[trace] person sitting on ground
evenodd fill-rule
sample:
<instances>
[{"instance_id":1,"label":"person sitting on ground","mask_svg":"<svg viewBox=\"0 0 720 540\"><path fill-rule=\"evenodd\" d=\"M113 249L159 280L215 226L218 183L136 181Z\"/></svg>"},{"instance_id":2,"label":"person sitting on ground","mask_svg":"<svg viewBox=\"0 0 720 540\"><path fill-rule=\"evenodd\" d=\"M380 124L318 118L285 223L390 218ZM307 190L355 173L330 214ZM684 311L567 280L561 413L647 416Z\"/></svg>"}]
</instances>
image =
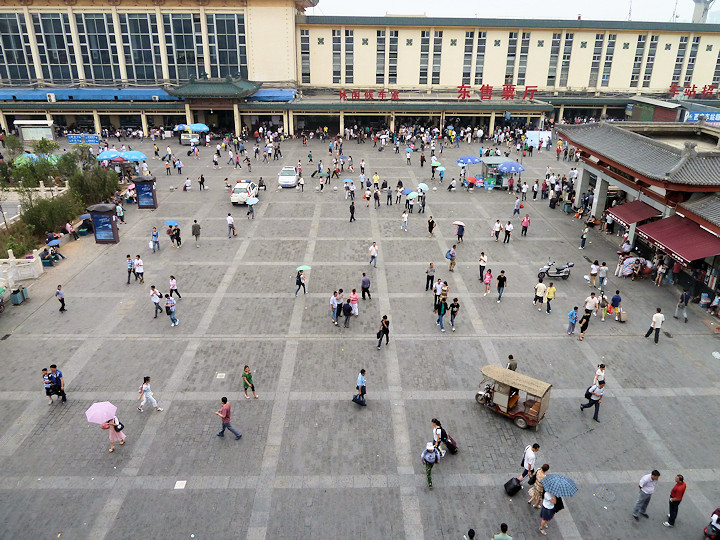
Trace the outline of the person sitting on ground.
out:
<instances>
[{"instance_id":1,"label":"person sitting on ground","mask_svg":"<svg viewBox=\"0 0 720 540\"><path fill-rule=\"evenodd\" d=\"M50 231L49 230L46 234L48 243L52 241L57 239L61 239L63 235L58 233L54 233Z\"/></svg>"},{"instance_id":2,"label":"person sitting on ground","mask_svg":"<svg viewBox=\"0 0 720 540\"><path fill-rule=\"evenodd\" d=\"M47 247L39 254L42 261L48 261L52 267L54 264L52 255Z\"/></svg>"},{"instance_id":3,"label":"person sitting on ground","mask_svg":"<svg viewBox=\"0 0 720 540\"><path fill-rule=\"evenodd\" d=\"M624 253L630 253L632 250L632 246L627 239L624 242L621 247L621 251Z\"/></svg>"},{"instance_id":4,"label":"person sitting on ground","mask_svg":"<svg viewBox=\"0 0 720 540\"><path fill-rule=\"evenodd\" d=\"M50 253L53 259L55 260L59 260L59 258L65 259L68 257L66 257L60 253L58 248L55 246L50 248Z\"/></svg>"},{"instance_id":5,"label":"person sitting on ground","mask_svg":"<svg viewBox=\"0 0 720 540\"><path fill-rule=\"evenodd\" d=\"M636 258L634 262L633 261L632 272L632 281L634 281L636 277L640 279L642 278L642 266L639 258Z\"/></svg>"},{"instance_id":6,"label":"person sitting on ground","mask_svg":"<svg viewBox=\"0 0 720 540\"><path fill-rule=\"evenodd\" d=\"M456 181L453 177L449 185L448 186L447 190L450 191L454 190L456 187Z\"/></svg>"},{"instance_id":7,"label":"person sitting on ground","mask_svg":"<svg viewBox=\"0 0 720 540\"><path fill-rule=\"evenodd\" d=\"M260 190L261 189L266 191L267 189L267 187L262 177L260 177L259 180L258 186L258 190Z\"/></svg>"},{"instance_id":8,"label":"person sitting on ground","mask_svg":"<svg viewBox=\"0 0 720 540\"><path fill-rule=\"evenodd\" d=\"M707 310L707 312L713 315L717 315L718 311L720 307L720 295L716 293L715 297Z\"/></svg>"}]
</instances>

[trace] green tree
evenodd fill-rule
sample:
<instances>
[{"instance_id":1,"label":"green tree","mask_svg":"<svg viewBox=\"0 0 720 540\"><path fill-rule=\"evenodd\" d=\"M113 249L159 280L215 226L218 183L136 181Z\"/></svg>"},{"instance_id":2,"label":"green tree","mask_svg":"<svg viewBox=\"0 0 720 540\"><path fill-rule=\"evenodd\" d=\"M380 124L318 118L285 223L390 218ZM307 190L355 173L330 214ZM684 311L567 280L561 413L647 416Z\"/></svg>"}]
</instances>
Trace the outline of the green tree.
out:
<instances>
[{"instance_id":1,"label":"green tree","mask_svg":"<svg viewBox=\"0 0 720 540\"><path fill-rule=\"evenodd\" d=\"M19 137L12 135L7 135L4 141L7 152L8 161L12 163L16 157L20 155L24 149L23 143Z\"/></svg>"},{"instance_id":2,"label":"green tree","mask_svg":"<svg viewBox=\"0 0 720 540\"><path fill-rule=\"evenodd\" d=\"M112 196L118 188L118 174L113 170L106 170L98 166L84 170L76 170L75 174L69 179L69 185L71 192L81 200L84 206L87 206L98 203Z\"/></svg>"},{"instance_id":3,"label":"green tree","mask_svg":"<svg viewBox=\"0 0 720 540\"><path fill-rule=\"evenodd\" d=\"M32 142L31 147L34 153L38 156L49 156L51 155L60 148L60 144L55 141L44 138L40 139L42 140Z\"/></svg>"}]
</instances>

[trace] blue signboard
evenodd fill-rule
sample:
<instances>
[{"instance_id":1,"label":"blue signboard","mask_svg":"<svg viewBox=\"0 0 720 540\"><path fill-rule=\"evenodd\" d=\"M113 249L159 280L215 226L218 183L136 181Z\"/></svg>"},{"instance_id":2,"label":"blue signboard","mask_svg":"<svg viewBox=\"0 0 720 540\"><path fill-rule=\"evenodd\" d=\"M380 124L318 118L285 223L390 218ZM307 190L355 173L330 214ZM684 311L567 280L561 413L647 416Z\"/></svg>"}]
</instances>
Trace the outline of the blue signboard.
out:
<instances>
[{"instance_id":1,"label":"blue signboard","mask_svg":"<svg viewBox=\"0 0 720 540\"><path fill-rule=\"evenodd\" d=\"M68 137L68 143L71 144L77 144L82 143L82 135L78 134L68 134L67 139Z\"/></svg>"},{"instance_id":2,"label":"blue signboard","mask_svg":"<svg viewBox=\"0 0 720 540\"><path fill-rule=\"evenodd\" d=\"M84 138L86 144L99 144L99 136L96 134L86 134L85 133Z\"/></svg>"},{"instance_id":3,"label":"blue signboard","mask_svg":"<svg viewBox=\"0 0 720 540\"><path fill-rule=\"evenodd\" d=\"M138 183L136 186L137 190L138 202L138 207L155 208L155 204L153 192L153 187L152 183Z\"/></svg>"},{"instance_id":4,"label":"blue signboard","mask_svg":"<svg viewBox=\"0 0 720 540\"><path fill-rule=\"evenodd\" d=\"M112 215L96 214L92 214L95 231L95 236L97 240L114 240L114 236L112 224Z\"/></svg>"},{"instance_id":5,"label":"blue signboard","mask_svg":"<svg viewBox=\"0 0 720 540\"><path fill-rule=\"evenodd\" d=\"M716 112L702 111L686 111L684 119L685 122L697 122L700 116L705 116L707 122L720 122L720 111Z\"/></svg>"}]
</instances>

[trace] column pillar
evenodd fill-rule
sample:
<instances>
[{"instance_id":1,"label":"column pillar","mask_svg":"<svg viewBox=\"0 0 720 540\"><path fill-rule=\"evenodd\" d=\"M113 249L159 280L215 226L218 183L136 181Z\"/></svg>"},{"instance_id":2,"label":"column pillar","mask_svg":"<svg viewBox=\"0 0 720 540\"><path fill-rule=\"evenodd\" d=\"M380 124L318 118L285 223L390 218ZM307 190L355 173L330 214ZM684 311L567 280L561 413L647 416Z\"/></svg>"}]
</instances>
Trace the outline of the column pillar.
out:
<instances>
[{"instance_id":1,"label":"column pillar","mask_svg":"<svg viewBox=\"0 0 720 540\"><path fill-rule=\"evenodd\" d=\"M67 10L68 17L71 33L71 38L74 46L76 61L76 65L78 74L78 78L83 84L86 78L81 46L77 26L77 22L74 15L72 7L68 7Z\"/></svg>"},{"instance_id":2,"label":"column pillar","mask_svg":"<svg viewBox=\"0 0 720 540\"><path fill-rule=\"evenodd\" d=\"M161 67L163 80L166 82L170 80L169 71L169 66L167 54L166 42L163 17L159 5L155 10L155 14L158 31L158 39L160 50Z\"/></svg>"},{"instance_id":3,"label":"column pillar","mask_svg":"<svg viewBox=\"0 0 720 540\"><path fill-rule=\"evenodd\" d=\"M341 111L339 117L339 131L344 137L345 121L345 115L344 111Z\"/></svg>"},{"instance_id":4,"label":"column pillar","mask_svg":"<svg viewBox=\"0 0 720 540\"><path fill-rule=\"evenodd\" d=\"M574 201L574 205L575 207L579 206L580 199L582 194L586 192L589 186L590 180L590 174L584 167L580 167L578 171L578 177L576 181L576 185L574 187L576 191L576 195Z\"/></svg>"},{"instance_id":5,"label":"column pillar","mask_svg":"<svg viewBox=\"0 0 720 540\"><path fill-rule=\"evenodd\" d=\"M607 113L607 105L603 105L601 112L601 117L605 116Z\"/></svg>"},{"instance_id":6,"label":"column pillar","mask_svg":"<svg viewBox=\"0 0 720 540\"><path fill-rule=\"evenodd\" d=\"M440 126L439 124L440 129L443 129L445 125L445 111L441 111L440 116L440 121L439 119Z\"/></svg>"},{"instance_id":7,"label":"column pillar","mask_svg":"<svg viewBox=\"0 0 720 540\"><path fill-rule=\"evenodd\" d=\"M605 178L598 176L594 193L593 204L591 210L591 215L598 217L604 209L605 201L606 201L609 183Z\"/></svg>"},{"instance_id":8,"label":"column pillar","mask_svg":"<svg viewBox=\"0 0 720 540\"><path fill-rule=\"evenodd\" d=\"M95 131L96 135L97 133L101 138L102 128L100 116L97 110L93 110L92 112Z\"/></svg>"},{"instance_id":9,"label":"column pillar","mask_svg":"<svg viewBox=\"0 0 720 540\"><path fill-rule=\"evenodd\" d=\"M234 127L236 136L239 137L242 131L242 124L241 117L238 104L237 103L233 103Z\"/></svg>"},{"instance_id":10,"label":"column pillar","mask_svg":"<svg viewBox=\"0 0 720 540\"><path fill-rule=\"evenodd\" d=\"M26 28L28 35L32 60L35 72L35 77L38 81L42 81L44 79L37 40L37 36L35 32L34 24L28 7L24 6L22 9L26 24Z\"/></svg>"},{"instance_id":11,"label":"column pillar","mask_svg":"<svg viewBox=\"0 0 720 540\"><path fill-rule=\"evenodd\" d=\"M0 109L0 129L4 130L5 133L9 135L10 131L7 123L7 119L3 112ZM720 140L719 143L720 145Z\"/></svg>"},{"instance_id":12,"label":"column pillar","mask_svg":"<svg viewBox=\"0 0 720 540\"><path fill-rule=\"evenodd\" d=\"M529 126L531 125L532 117L532 115L528 115L527 118L527 122L525 123Z\"/></svg>"},{"instance_id":13,"label":"column pillar","mask_svg":"<svg viewBox=\"0 0 720 540\"><path fill-rule=\"evenodd\" d=\"M564 105L561 104L558 111L556 118L556 123L558 123L558 124L562 121L564 114Z\"/></svg>"},{"instance_id":14,"label":"column pillar","mask_svg":"<svg viewBox=\"0 0 720 540\"><path fill-rule=\"evenodd\" d=\"M294 115L292 110L288 110L288 124L286 128L286 134L288 137L292 137L294 135L295 129Z\"/></svg>"},{"instance_id":15,"label":"column pillar","mask_svg":"<svg viewBox=\"0 0 720 540\"><path fill-rule=\"evenodd\" d=\"M546 120L544 111L540 116L538 128L539 131L543 131L544 125L545 120Z\"/></svg>"},{"instance_id":16,"label":"column pillar","mask_svg":"<svg viewBox=\"0 0 720 540\"><path fill-rule=\"evenodd\" d=\"M145 111L141 111L141 125L144 137L148 137L149 136L148 127L147 116Z\"/></svg>"},{"instance_id":17,"label":"column pillar","mask_svg":"<svg viewBox=\"0 0 720 540\"><path fill-rule=\"evenodd\" d=\"M46 120L47 120L51 122L54 120L52 114L49 112L45 112Z\"/></svg>"},{"instance_id":18,"label":"column pillar","mask_svg":"<svg viewBox=\"0 0 720 540\"><path fill-rule=\"evenodd\" d=\"M488 130L488 134L486 135L490 136L494 133L495 125L496 112L492 111L490 115L489 125Z\"/></svg>"},{"instance_id":19,"label":"column pillar","mask_svg":"<svg viewBox=\"0 0 720 540\"><path fill-rule=\"evenodd\" d=\"M395 131L395 113L393 112L391 113L390 122L390 131L394 133ZM718 142L718 145L720 145L720 139Z\"/></svg>"},{"instance_id":20,"label":"column pillar","mask_svg":"<svg viewBox=\"0 0 720 540\"><path fill-rule=\"evenodd\" d=\"M202 37L203 50L204 70L208 78L212 77L211 73L211 69L210 48L208 30L206 13L205 12L205 8L201 6L200 11L200 17Z\"/></svg>"},{"instance_id":21,"label":"column pillar","mask_svg":"<svg viewBox=\"0 0 720 540\"><path fill-rule=\"evenodd\" d=\"M185 123L189 125L193 123L194 123L193 116L193 114L188 103L185 103L185 111L186 121Z\"/></svg>"},{"instance_id":22,"label":"column pillar","mask_svg":"<svg viewBox=\"0 0 720 540\"><path fill-rule=\"evenodd\" d=\"M120 73L120 77L123 82L128 82L126 60L124 50L124 46L123 37L120 26L120 18L116 6L112 6L111 11L115 36L115 40L118 54L118 62ZM161 21L158 22L158 27L161 27ZM160 50L164 51L164 48Z\"/></svg>"}]
</instances>

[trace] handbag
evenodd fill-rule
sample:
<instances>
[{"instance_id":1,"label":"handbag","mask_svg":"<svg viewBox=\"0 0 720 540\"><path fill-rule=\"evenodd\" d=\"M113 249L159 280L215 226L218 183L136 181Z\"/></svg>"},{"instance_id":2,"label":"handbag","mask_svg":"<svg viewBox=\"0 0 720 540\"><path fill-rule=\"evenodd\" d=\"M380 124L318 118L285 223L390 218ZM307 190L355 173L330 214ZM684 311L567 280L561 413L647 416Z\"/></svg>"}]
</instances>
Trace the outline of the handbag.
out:
<instances>
[{"instance_id":1,"label":"handbag","mask_svg":"<svg viewBox=\"0 0 720 540\"><path fill-rule=\"evenodd\" d=\"M595 385L590 385L586 390L584 395L586 400L591 400L592 396L591 388Z\"/></svg>"},{"instance_id":2,"label":"handbag","mask_svg":"<svg viewBox=\"0 0 720 540\"><path fill-rule=\"evenodd\" d=\"M149 248L152 249L153 245L153 244L152 240L150 243L149 241Z\"/></svg>"},{"instance_id":3,"label":"handbag","mask_svg":"<svg viewBox=\"0 0 720 540\"><path fill-rule=\"evenodd\" d=\"M171 315L171 310L169 306L165 306L166 313L168 316Z\"/></svg>"},{"instance_id":4,"label":"handbag","mask_svg":"<svg viewBox=\"0 0 720 540\"><path fill-rule=\"evenodd\" d=\"M377 339L381 339L382 333L382 332L380 329L377 333Z\"/></svg>"},{"instance_id":5,"label":"handbag","mask_svg":"<svg viewBox=\"0 0 720 540\"><path fill-rule=\"evenodd\" d=\"M528 481L528 485L534 485L537 479L536 476L536 473L535 473L531 475Z\"/></svg>"},{"instance_id":6,"label":"handbag","mask_svg":"<svg viewBox=\"0 0 720 540\"><path fill-rule=\"evenodd\" d=\"M564 503L562 499L563 498L558 496L557 495L556 500L554 507L554 514L556 514L560 511L564 509Z\"/></svg>"},{"instance_id":7,"label":"handbag","mask_svg":"<svg viewBox=\"0 0 720 540\"><path fill-rule=\"evenodd\" d=\"M124 428L124 424L115 417L115 419L114 419L117 425L114 426L115 431L117 432L121 432Z\"/></svg>"}]
</instances>

